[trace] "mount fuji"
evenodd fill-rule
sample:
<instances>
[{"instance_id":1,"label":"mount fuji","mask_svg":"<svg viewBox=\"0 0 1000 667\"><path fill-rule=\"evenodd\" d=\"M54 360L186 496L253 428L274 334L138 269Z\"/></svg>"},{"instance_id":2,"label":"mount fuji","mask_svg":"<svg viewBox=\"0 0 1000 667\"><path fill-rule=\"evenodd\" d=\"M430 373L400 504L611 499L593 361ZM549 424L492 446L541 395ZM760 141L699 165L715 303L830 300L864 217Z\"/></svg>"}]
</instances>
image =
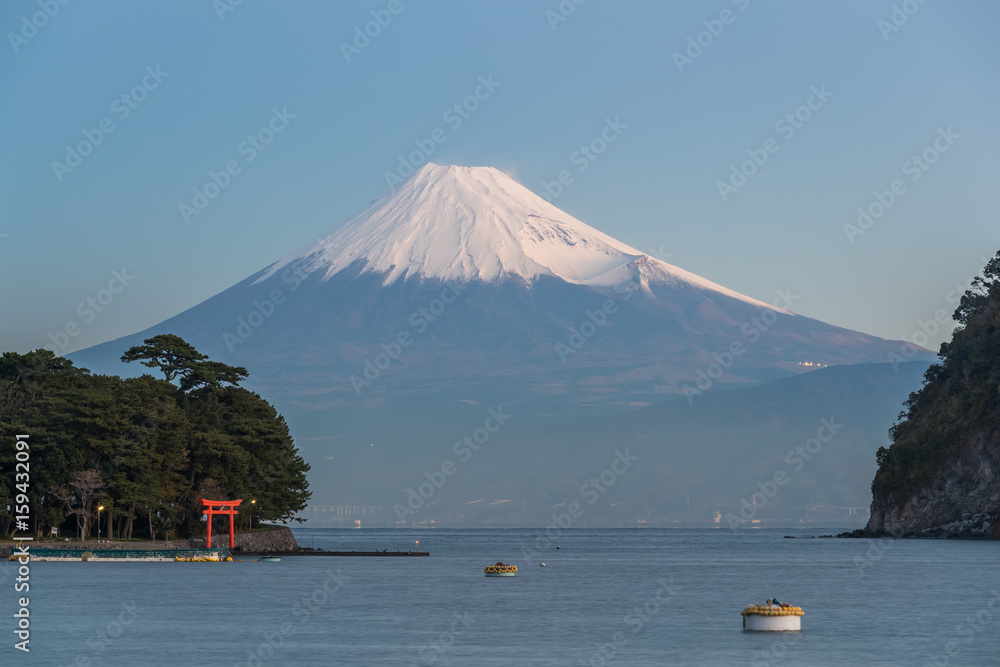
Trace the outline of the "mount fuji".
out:
<instances>
[{"instance_id":1,"label":"mount fuji","mask_svg":"<svg viewBox=\"0 0 1000 667\"><path fill-rule=\"evenodd\" d=\"M571 284L605 287L630 279L697 289L722 294L766 309L767 305L649 256L577 220L493 168L427 165L420 169L400 191L375 202L332 235L289 256L271 266L254 283L261 283L296 262L308 272L322 270L324 281L360 261L363 273L382 274L384 286L409 277L427 280L496 283L513 280L528 284L543 278L555 278Z\"/></svg>"},{"instance_id":2,"label":"mount fuji","mask_svg":"<svg viewBox=\"0 0 1000 667\"><path fill-rule=\"evenodd\" d=\"M177 333L214 359L250 369L247 385L275 403L288 419L301 445L326 459L344 462L347 451L363 444L370 459L380 443L392 461L408 460L416 450L456 439L483 421L486 410L502 404L520 426L546 426L573 418L620 414L669 399L700 401L705 393L752 386L827 366L884 363L906 346L791 313L794 296L786 293L771 304L751 298L641 252L572 217L494 168L427 165L394 191L377 200L320 241L305 246L219 294L151 328L71 355L75 362L96 372L129 373L117 360L124 350L157 333ZM363 495L367 486L347 479L342 482ZM929 361L933 354L920 349L910 357Z\"/></svg>"}]
</instances>

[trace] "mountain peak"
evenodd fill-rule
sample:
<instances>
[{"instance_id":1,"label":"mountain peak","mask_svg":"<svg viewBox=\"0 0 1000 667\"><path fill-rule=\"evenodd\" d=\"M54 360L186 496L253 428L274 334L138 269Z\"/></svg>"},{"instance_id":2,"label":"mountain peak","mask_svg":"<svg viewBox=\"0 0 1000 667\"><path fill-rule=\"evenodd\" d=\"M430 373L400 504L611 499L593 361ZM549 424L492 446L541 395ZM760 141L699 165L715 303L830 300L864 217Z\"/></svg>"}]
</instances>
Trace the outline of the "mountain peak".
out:
<instances>
[{"instance_id":1,"label":"mountain peak","mask_svg":"<svg viewBox=\"0 0 1000 667\"><path fill-rule=\"evenodd\" d=\"M765 307L771 307L649 256L587 225L538 196L498 169L483 166L471 167L426 163L396 190L381 197L326 238L296 251L270 267L259 280L264 280L293 262L311 272L320 271L325 279L360 261L363 272L384 274L385 285L407 277L444 280L496 282L515 278L529 283L542 276L556 277L570 283L602 286L621 281L680 283L723 294Z\"/></svg>"}]
</instances>

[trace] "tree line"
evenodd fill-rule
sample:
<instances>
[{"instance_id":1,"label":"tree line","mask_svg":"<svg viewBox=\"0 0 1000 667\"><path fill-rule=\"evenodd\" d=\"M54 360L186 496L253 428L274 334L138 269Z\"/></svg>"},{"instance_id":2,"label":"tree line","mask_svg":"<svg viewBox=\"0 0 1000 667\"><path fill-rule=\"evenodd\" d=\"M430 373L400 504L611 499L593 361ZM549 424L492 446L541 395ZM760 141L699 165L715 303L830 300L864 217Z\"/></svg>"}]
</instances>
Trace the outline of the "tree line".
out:
<instances>
[{"instance_id":1,"label":"tree line","mask_svg":"<svg viewBox=\"0 0 1000 667\"><path fill-rule=\"evenodd\" d=\"M31 508L29 530L40 537L56 527L61 535L92 536L99 517L102 537L164 539L202 534L205 529L199 499L244 499L238 519L245 528L251 520L287 521L304 508L310 495L306 474L310 467L299 454L283 417L262 397L238 385L248 374L246 369L212 361L177 335L157 335L126 351L121 358L126 363L137 362L163 373L163 380L148 374L133 378L94 374L43 348L24 354L5 352L0 359L0 425L4 455L0 460L0 531L7 536L16 530L13 508L17 495L25 491ZM13 446L17 434L29 434L30 486L17 487Z\"/></svg>"},{"instance_id":2,"label":"tree line","mask_svg":"<svg viewBox=\"0 0 1000 667\"><path fill-rule=\"evenodd\" d=\"M951 341L941 344L938 362L930 366L925 374L922 389L910 394L896 424L888 431L893 442L889 448L880 447L876 454L878 469L872 485L874 494L888 493L901 498L925 486L942 467L955 459L959 451L971 437L980 436L995 439L1000 432L1000 251L985 266L982 277L976 277L962 298L953 316L958 324Z\"/></svg>"}]
</instances>

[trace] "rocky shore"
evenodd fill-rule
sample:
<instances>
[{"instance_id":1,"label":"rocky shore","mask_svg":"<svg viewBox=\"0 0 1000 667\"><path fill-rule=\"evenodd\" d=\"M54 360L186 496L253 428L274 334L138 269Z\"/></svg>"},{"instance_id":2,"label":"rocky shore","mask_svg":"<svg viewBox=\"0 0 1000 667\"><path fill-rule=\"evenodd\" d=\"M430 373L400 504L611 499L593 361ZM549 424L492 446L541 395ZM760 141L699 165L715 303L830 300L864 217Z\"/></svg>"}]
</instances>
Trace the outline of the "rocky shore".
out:
<instances>
[{"instance_id":1,"label":"rocky shore","mask_svg":"<svg viewBox=\"0 0 1000 667\"><path fill-rule=\"evenodd\" d=\"M874 493L869 522L865 528L847 536L871 537L1000 538L1000 434L981 432L967 438L955 457L950 458L927 485L912 494Z\"/></svg>"}]
</instances>

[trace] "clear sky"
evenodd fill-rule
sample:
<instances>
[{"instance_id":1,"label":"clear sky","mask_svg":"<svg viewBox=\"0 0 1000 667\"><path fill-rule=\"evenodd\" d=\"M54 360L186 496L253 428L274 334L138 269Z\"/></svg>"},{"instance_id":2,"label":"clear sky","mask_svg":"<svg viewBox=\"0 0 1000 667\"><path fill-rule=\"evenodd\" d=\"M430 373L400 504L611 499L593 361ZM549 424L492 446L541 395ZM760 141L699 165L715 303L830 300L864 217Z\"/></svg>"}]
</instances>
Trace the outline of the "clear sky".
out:
<instances>
[{"instance_id":1,"label":"clear sky","mask_svg":"<svg viewBox=\"0 0 1000 667\"><path fill-rule=\"evenodd\" d=\"M541 195L566 170L571 179L554 201L570 214L642 250L750 296L771 302L777 289L792 288L796 312L887 338L910 338L938 311L955 309L950 299L1000 246L998 159L1000 152L1000 3L907 0L619 2L600 0L273 2L254 0L131 2L9 0L0 7L0 134L0 349L24 351L50 343L48 335L73 322L80 328L65 353L143 329L204 300L337 226L388 189L386 174L422 144L432 162L498 166ZM859 206L879 214L857 226Z\"/></svg>"}]
</instances>

